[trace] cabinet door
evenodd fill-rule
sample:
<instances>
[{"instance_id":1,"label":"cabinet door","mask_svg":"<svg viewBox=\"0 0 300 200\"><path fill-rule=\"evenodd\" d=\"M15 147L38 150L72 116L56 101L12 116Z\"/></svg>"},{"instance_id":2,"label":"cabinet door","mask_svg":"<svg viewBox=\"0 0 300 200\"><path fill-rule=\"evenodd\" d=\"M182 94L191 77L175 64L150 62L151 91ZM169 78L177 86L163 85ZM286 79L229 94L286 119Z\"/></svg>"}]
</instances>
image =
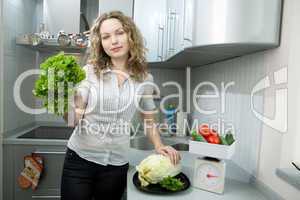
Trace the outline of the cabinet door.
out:
<instances>
[{"instance_id":1,"label":"cabinet door","mask_svg":"<svg viewBox=\"0 0 300 200\"><path fill-rule=\"evenodd\" d=\"M40 178L39 184L35 192L30 189L24 190L20 189L16 182L15 187L15 200L34 199L60 199L60 184L66 147L62 146L21 146L17 145L15 148L15 181L24 167L24 156L29 155L32 153L36 153L42 156L44 161L44 167L42 175Z\"/></svg>"},{"instance_id":2,"label":"cabinet door","mask_svg":"<svg viewBox=\"0 0 300 200\"><path fill-rule=\"evenodd\" d=\"M185 48L189 47L193 45L194 26L195 2L195 0L184 0L184 13L183 32L183 47Z\"/></svg>"},{"instance_id":3,"label":"cabinet door","mask_svg":"<svg viewBox=\"0 0 300 200\"><path fill-rule=\"evenodd\" d=\"M167 54L166 59L167 59L173 56L184 49L193 45L194 22L194 14L195 0L168 0L167 3L168 14L167 15Z\"/></svg>"},{"instance_id":4,"label":"cabinet door","mask_svg":"<svg viewBox=\"0 0 300 200\"><path fill-rule=\"evenodd\" d=\"M186 3L182 0L168 0L167 3L167 11L168 9L167 16L167 59L171 57L180 51L183 50L183 32L184 12L184 3Z\"/></svg>"},{"instance_id":5,"label":"cabinet door","mask_svg":"<svg viewBox=\"0 0 300 200\"><path fill-rule=\"evenodd\" d=\"M16 181L14 178L14 166L13 162L14 152L13 145L6 144L4 145L3 146L3 188L3 199L13 199L14 193L14 186Z\"/></svg>"},{"instance_id":6,"label":"cabinet door","mask_svg":"<svg viewBox=\"0 0 300 200\"><path fill-rule=\"evenodd\" d=\"M139 29L140 30L145 41L145 46L148 50L146 56L148 62L159 62L164 60L166 48L166 29L165 25L166 21L166 0L151 0L153 1L145 0L134 0L134 20Z\"/></svg>"}]
</instances>

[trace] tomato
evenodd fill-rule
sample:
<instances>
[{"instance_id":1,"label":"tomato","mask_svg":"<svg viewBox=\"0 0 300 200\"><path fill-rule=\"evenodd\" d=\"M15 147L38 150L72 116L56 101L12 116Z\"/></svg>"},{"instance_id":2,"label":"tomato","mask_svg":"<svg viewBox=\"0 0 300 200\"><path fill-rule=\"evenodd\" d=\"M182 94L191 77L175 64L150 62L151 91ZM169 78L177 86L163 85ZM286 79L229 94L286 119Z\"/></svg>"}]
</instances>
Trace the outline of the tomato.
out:
<instances>
[{"instance_id":1,"label":"tomato","mask_svg":"<svg viewBox=\"0 0 300 200\"><path fill-rule=\"evenodd\" d=\"M216 144L220 144L220 137L219 139L218 135L214 135L213 134L209 135L206 139L208 143Z\"/></svg>"},{"instance_id":2,"label":"tomato","mask_svg":"<svg viewBox=\"0 0 300 200\"><path fill-rule=\"evenodd\" d=\"M198 133L199 134L203 136L204 138L210 135L210 131L208 125L204 124L206 125L203 125L199 126Z\"/></svg>"},{"instance_id":3,"label":"tomato","mask_svg":"<svg viewBox=\"0 0 300 200\"><path fill-rule=\"evenodd\" d=\"M216 135L217 137L218 134L216 130L215 129L211 129L210 132L211 135Z\"/></svg>"}]
</instances>

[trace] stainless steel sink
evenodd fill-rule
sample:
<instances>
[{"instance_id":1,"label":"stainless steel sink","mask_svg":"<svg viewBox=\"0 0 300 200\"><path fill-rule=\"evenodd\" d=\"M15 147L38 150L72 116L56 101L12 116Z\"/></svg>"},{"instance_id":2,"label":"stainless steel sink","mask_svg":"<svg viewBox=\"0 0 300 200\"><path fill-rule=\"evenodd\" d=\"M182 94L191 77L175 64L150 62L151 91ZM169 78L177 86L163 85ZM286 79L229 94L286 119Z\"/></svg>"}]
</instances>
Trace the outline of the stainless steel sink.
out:
<instances>
[{"instance_id":1,"label":"stainless steel sink","mask_svg":"<svg viewBox=\"0 0 300 200\"><path fill-rule=\"evenodd\" d=\"M171 145L172 147L179 151L189 151L189 144L182 143L179 143Z\"/></svg>"},{"instance_id":2,"label":"stainless steel sink","mask_svg":"<svg viewBox=\"0 0 300 200\"><path fill-rule=\"evenodd\" d=\"M136 137L138 138L134 138L130 140L130 147L140 150L153 150L154 148L154 146L147 137ZM176 142L171 140L172 139L168 139L162 138L161 139L163 143L163 144L168 145L172 145L176 144Z\"/></svg>"},{"instance_id":3,"label":"stainless steel sink","mask_svg":"<svg viewBox=\"0 0 300 200\"><path fill-rule=\"evenodd\" d=\"M69 139L73 131L73 128L67 127L56 127L44 126L40 126L18 137L18 138L35 139Z\"/></svg>"},{"instance_id":4,"label":"stainless steel sink","mask_svg":"<svg viewBox=\"0 0 300 200\"><path fill-rule=\"evenodd\" d=\"M133 148L140 150L153 150L154 148L154 146L147 137L136 137L138 138L131 139L130 142L130 146ZM188 151L189 149L189 144L181 143L176 142L178 141L173 141L172 139L168 139L161 137L163 144L172 146L174 148L179 151Z\"/></svg>"}]
</instances>

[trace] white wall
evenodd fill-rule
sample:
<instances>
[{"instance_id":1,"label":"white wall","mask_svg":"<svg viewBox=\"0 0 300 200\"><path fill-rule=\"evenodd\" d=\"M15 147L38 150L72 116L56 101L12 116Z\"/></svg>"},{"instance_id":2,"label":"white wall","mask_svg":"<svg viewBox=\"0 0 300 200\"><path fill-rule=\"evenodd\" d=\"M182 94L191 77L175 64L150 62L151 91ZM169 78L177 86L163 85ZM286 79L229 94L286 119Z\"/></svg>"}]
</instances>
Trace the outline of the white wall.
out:
<instances>
[{"instance_id":1,"label":"white wall","mask_svg":"<svg viewBox=\"0 0 300 200\"><path fill-rule=\"evenodd\" d=\"M216 114L207 114L196 109L192 103L192 122L215 124L220 126L216 128L220 134L226 134L225 130L233 126L233 130L237 141L236 146L235 154L233 158L234 163L243 169L248 173L245 182L249 182L249 176L257 174L257 167L259 156L260 136L262 124L252 113L250 101L252 88L261 78L265 72L262 64L263 60L263 57L260 53L222 62L194 68L192 68L192 85L191 83L192 88L191 95L192 95L197 85L207 82L213 83L217 88L217 92L219 93L219 97L215 98L200 98L197 102L198 107L203 110L216 110ZM255 108L260 114L263 110L263 93L259 93L255 95L254 102ZM215 94L211 87L201 87L196 94L207 95L211 95ZM225 85L231 82L235 83L228 88L223 99L222 94L222 83ZM222 105L222 100L226 104Z\"/></svg>"},{"instance_id":2,"label":"white wall","mask_svg":"<svg viewBox=\"0 0 300 200\"><path fill-rule=\"evenodd\" d=\"M298 199L300 195L300 191L283 181L274 173L277 168L291 167L291 161L295 160L300 161L300 93L299 83L300 71L300 36L300 29L299 25L300 13L300 0L286 0L284 6L281 44L279 48L249 55L223 62L198 68L192 72L194 81L205 80L210 80L218 82L222 80L228 80L232 79L241 84L235 91L229 90L229 95L234 96L233 101L229 100L229 107L232 114L228 116L236 121L240 134L237 136L244 142L245 138L249 141L242 146L237 153L240 155L250 155L250 158L254 158L253 155L257 155L256 160L256 166L253 173L260 182L267 186L287 200L293 200ZM269 76L272 85L269 89L265 89L261 94L263 98L263 109L261 113L265 116L272 118L276 115L275 104L276 104L275 93L276 89L283 89L288 88L288 111L287 132L283 133L272 128L260 121L255 121L255 117L249 107L249 98L251 90L247 86L255 85L254 80L258 81L266 76ZM275 85L274 74L272 73L287 66L288 72L288 84ZM235 154L235 161L244 168L246 163L238 161L244 161L243 157L237 158ZM255 145L260 144L258 149L251 148L254 143ZM248 97L248 100L241 102L243 100L242 96ZM196 112L194 118L199 117ZM214 102L208 105L213 105L217 104ZM260 123L261 129L257 129ZM236 118L239 114L241 119ZM255 142L254 138L260 140ZM254 165L250 163L250 168Z\"/></svg>"},{"instance_id":3,"label":"white wall","mask_svg":"<svg viewBox=\"0 0 300 200\"><path fill-rule=\"evenodd\" d=\"M283 168L287 167L291 168L291 161L296 160L300 161L300 150L299 146L300 136L300 103L299 79L300 69L299 67L300 63L299 54L300 56L299 39L300 31L299 26L300 12L299 14L300 4L299 0L290 0L285 2L284 9L281 47L275 50L265 54L265 61L269 72L274 71L277 67L286 65L288 68L288 131L283 134L276 131L267 126L263 126L262 139L259 168L258 179L288 200L296 199L296 197L300 195L300 191L289 185L284 182L275 175L274 170L281 167ZM269 105L272 100L271 94L265 94L265 113L271 113L274 108Z\"/></svg>"},{"instance_id":4,"label":"white wall","mask_svg":"<svg viewBox=\"0 0 300 200\"><path fill-rule=\"evenodd\" d=\"M52 34L57 34L60 30L64 30L67 33L79 33L80 21L80 0L44 0L44 21L46 25L47 30Z\"/></svg>"},{"instance_id":5,"label":"white wall","mask_svg":"<svg viewBox=\"0 0 300 200\"><path fill-rule=\"evenodd\" d=\"M134 16L133 15L132 10L133 12L133 0L99 0L99 13L100 15L106 12L112 11L113 10L117 10L121 11L126 15L130 17Z\"/></svg>"},{"instance_id":6,"label":"white wall","mask_svg":"<svg viewBox=\"0 0 300 200\"><path fill-rule=\"evenodd\" d=\"M29 49L21 46L17 46L15 42L16 36L21 34L33 32L36 30L35 8L36 4L35 0L27 0L26 2L22 0L3 0L3 17L0 18L3 19L3 42L4 48L2 61L4 66L3 71L4 76L3 79L3 93L4 97L3 102L3 111L6 115L3 117L4 123L4 132L15 129L19 127L27 125L34 122L34 116L23 112L17 106L14 100L13 93L13 86L18 76L26 70L35 68L35 51ZM33 77L32 77L25 80L24 84L21 88L21 97L25 104L29 106L33 106L33 99L32 90L34 83Z\"/></svg>"}]
</instances>

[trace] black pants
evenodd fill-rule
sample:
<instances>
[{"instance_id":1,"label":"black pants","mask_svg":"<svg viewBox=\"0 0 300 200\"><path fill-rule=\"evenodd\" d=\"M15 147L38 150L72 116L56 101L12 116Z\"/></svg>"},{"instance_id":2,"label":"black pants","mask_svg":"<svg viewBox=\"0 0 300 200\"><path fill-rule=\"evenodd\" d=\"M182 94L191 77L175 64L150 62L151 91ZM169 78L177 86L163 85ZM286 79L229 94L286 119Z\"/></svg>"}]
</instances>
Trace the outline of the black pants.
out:
<instances>
[{"instance_id":1,"label":"black pants","mask_svg":"<svg viewBox=\"0 0 300 200\"><path fill-rule=\"evenodd\" d=\"M63 173L61 183L61 200L103 200L120 200L123 194L126 187L127 171L128 171L129 163L122 166L117 166L109 165L105 166L94 163L86 160L78 156L73 150L67 149L63 170Z\"/></svg>"}]
</instances>

